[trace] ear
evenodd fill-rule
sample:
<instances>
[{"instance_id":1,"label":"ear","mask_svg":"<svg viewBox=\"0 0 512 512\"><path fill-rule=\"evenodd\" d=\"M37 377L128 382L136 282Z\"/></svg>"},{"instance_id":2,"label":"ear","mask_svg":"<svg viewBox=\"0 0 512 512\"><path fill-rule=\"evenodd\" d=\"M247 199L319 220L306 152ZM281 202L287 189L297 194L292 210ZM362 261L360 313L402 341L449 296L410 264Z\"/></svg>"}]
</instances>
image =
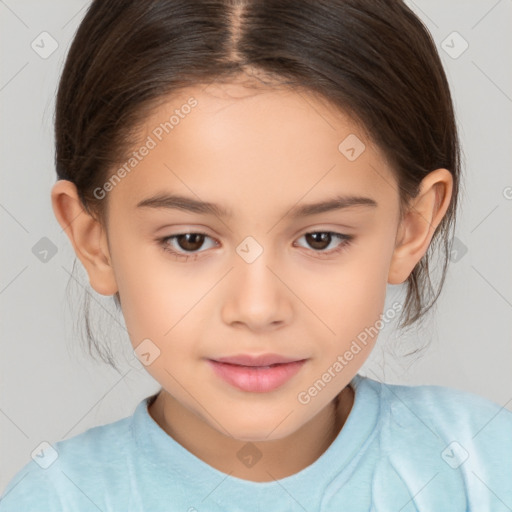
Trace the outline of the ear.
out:
<instances>
[{"instance_id":1,"label":"ear","mask_svg":"<svg viewBox=\"0 0 512 512\"><path fill-rule=\"evenodd\" d=\"M436 229L446 213L451 200L453 185L452 175L447 169L441 168L429 173L421 182L418 196L413 200L398 229L395 243L395 247L389 269L388 284L399 284L405 281L426 252Z\"/></svg>"},{"instance_id":2,"label":"ear","mask_svg":"<svg viewBox=\"0 0 512 512\"><path fill-rule=\"evenodd\" d=\"M67 180L58 180L52 189L51 196L53 211L59 223L69 238L76 254L84 266L88 274L91 287L97 292L103 295L113 295L118 290L113 271L106 233L100 222L91 216L84 208L78 196L75 184Z\"/></svg>"}]
</instances>

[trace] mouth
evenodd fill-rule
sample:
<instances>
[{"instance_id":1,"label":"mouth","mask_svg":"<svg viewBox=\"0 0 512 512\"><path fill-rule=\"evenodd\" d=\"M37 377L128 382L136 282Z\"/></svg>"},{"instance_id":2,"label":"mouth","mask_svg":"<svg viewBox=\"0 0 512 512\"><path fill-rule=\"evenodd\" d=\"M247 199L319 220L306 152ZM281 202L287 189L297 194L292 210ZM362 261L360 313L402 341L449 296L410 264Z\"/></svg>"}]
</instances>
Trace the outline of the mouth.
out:
<instances>
[{"instance_id":1,"label":"mouth","mask_svg":"<svg viewBox=\"0 0 512 512\"><path fill-rule=\"evenodd\" d=\"M254 367L264 367L281 364L296 362L304 358L298 358L288 357L277 354L266 354L255 356L248 354L239 354L239 355L217 358L213 361L236 365Z\"/></svg>"},{"instance_id":2,"label":"mouth","mask_svg":"<svg viewBox=\"0 0 512 512\"><path fill-rule=\"evenodd\" d=\"M262 393L269 392L278 389L300 371L307 359L303 359L297 360L275 355L267 355L255 357L247 355L242 355L227 358L211 359L207 360L216 375L232 386L242 391Z\"/></svg>"}]
</instances>

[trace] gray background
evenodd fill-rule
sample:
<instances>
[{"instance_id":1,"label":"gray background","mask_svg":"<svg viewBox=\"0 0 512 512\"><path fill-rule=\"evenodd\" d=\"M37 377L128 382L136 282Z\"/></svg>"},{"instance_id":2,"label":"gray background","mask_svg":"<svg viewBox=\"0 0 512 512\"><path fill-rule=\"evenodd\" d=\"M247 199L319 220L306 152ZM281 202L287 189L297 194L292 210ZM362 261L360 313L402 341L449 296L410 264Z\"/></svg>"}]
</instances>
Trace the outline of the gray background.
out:
<instances>
[{"instance_id":1,"label":"gray background","mask_svg":"<svg viewBox=\"0 0 512 512\"><path fill-rule=\"evenodd\" d=\"M122 369L121 374L89 358L82 350L75 324L81 322L81 296L91 288L79 261L78 281L72 281L69 299L65 292L75 257L69 240L58 224L51 209L50 190L56 179L53 164L53 110L57 83L71 39L89 3L76 1L0 0L1 74L0 78L1 168L0 220L2 241L0 287L1 326L0 391L0 493L17 470L27 463L32 453L43 440L52 443L131 414L139 401L160 388L133 356L121 321L109 299L93 292L92 313L104 327L99 332L115 346ZM425 327L396 341L392 322L384 327L376 349L360 373L391 383L445 385L477 393L512 410L512 271L512 182L510 141L512 118L512 0L418 0L407 2L428 27L437 43L452 89L464 152L463 193L456 236L458 246L443 292L433 316ZM45 30L59 43L55 52L43 59L30 45ZM431 346L423 355L407 358L393 356L393 346L410 349L429 341ZM44 263L36 253L42 238L47 237L58 251ZM449 43L452 54L461 50L461 41L449 35L456 31L470 44L467 50L455 59L443 49ZM388 299L390 305L400 287L390 286Z\"/></svg>"}]
</instances>

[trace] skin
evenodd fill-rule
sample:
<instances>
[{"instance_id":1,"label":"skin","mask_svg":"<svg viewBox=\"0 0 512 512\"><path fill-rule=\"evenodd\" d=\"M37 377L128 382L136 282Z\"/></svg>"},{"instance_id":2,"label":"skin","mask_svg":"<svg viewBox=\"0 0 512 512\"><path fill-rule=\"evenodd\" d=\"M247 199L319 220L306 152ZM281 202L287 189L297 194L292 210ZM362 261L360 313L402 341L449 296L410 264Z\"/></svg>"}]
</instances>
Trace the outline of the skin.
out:
<instances>
[{"instance_id":1,"label":"skin","mask_svg":"<svg viewBox=\"0 0 512 512\"><path fill-rule=\"evenodd\" d=\"M57 220L66 231L78 257L86 269L93 289L104 296L120 292L122 310L133 348L148 338L161 353L146 369L163 389L148 410L160 427L194 455L219 470L245 480L269 481L290 476L312 464L335 439L351 411L355 393L348 384L368 357L376 341L377 335L306 405L296 397L315 383L365 328L375 325L383 311L387 284L402 284L427 250L433 234L448 208L453 187L450 171L438 168L427 176L403 221L399 223L398 186L383 154L346 115L308 93L267 87L253 88L235 80L229 84L195 87L183 91L153 111L139 132L141 142L192 96L199 102L103 200L108 202L108 222L106 227L84 211L72 182L59 180L52 189L52 204ZM307 360L301 371L277 390L267 393L251 393L238 390L216 376L205 359L245 353L256 355L270 352ZM159 192L172 192L217 204L234 212L233 218L175 210L136 208L137 202ZM296 219L286 214L291 207L329 199L336 194L353 194L373 198L379 205L375 208L358 206ZM202 231L208 235L188 259L163 252L161 237ZM354 235L353 241L338 254L322 254L341 245L337 238L315 246L303 235L316 231ZM349 161L337 147L350 134L355 134L367 147L355 161ZM248 235L255 239L264 252L249 264L235 250ZM257 465L246 467L236 454L249 441L263 454ZM187 242L172 241L171 247L186 254Z\"/></svg>"}]
</instances>

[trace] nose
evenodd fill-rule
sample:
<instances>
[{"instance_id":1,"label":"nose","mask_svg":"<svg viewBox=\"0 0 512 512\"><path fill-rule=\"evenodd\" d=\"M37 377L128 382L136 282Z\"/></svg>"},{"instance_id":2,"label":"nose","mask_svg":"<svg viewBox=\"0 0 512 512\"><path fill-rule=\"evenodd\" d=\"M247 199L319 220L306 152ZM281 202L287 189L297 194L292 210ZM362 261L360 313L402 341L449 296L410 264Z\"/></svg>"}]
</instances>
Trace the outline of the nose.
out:
<instances>
[{"instance_id":1,"label":"nose","mask_svg":"<svg viewBox=\"0 0 512 512\"><path fill-rule=\"evenodd\" d=\"M222 319L226 324L237 327L244 326L251 330L260 332L275 329L288 324L292 315L291 291L287 288L285 276L281 276L276 264L269 256L268 252L264 250L261 255L252 262L248 262L236 255L234 267L228 278L228 284L225 288L222 309Z\"/></svg>"}]
</instances>

